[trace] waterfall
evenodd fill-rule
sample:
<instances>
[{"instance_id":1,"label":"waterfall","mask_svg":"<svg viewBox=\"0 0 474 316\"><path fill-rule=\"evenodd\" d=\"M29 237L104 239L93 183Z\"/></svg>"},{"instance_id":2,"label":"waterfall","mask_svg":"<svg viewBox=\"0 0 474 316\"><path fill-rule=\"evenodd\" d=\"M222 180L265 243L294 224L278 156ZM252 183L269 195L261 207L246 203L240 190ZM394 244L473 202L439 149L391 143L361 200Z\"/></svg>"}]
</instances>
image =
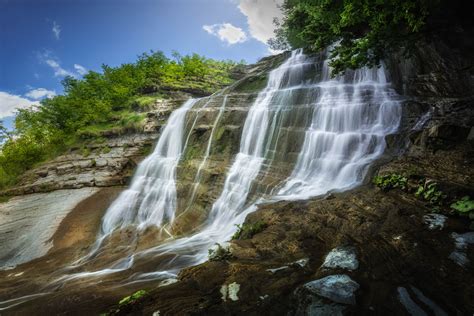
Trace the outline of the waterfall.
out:
<instances>
[{"instance_id":1,"label":"waterfall","mask_svg":"<svg viewBox=\"0 0 474 316\"><path fill-rule=\"evenodd\" d=\"M398 101L386 80L384 67L370 69L365 67L354 72L348 71L346 75L333 79L329 78L330 71L327 60L323 62L322 81L314 87L319 90L319 100L315 103L311 124L305 133L304 142L295 167L291 175L277 194L277 199L303 199L323 194L331 190L343 190L351 188L361 183L370 163L381 155L385 148L385 136L396 131L399 125L401 110Z\"/></svg>"},{"instance_id":2,"label":"waterfall","mask_svg":"<svg viewBox=\"0 0 474 316\"><path fill-rule=\"evenodd\" d=\"M243 126L239 150L226 175L222 191L211 207L207 221L196 233L164 242L154 247L133 253L115 262L112 267L98 271L75 273L62 278L57 282L86 277L93 277L128 270L133 266L136 272L130 278L134 282L171 277L186 267L206 261L208 257L208 249L219 243L227 242L236 230L235 225L243 222L248 214L256 210L258 203L275 200L307 198L323 194L331 190L346 190L361 183L371 162L380 157L385 148L385 136L397 130L401 113L400 106L395 94L387 81L383 67L348 71L346 75L331 79L327 60L321 64L322 72L321 77L308 71L308 67L315 67L315 61L296 49L284 63L270 72L267 84L250 107ZM103 219L102 230L105 235L115 228L133 224L143 227L147 225L160 225L166 221L173 221L176 204L176 168L189 137L185 137L185 116L197 101L191 100L172 113L153 153L140 164L130 187L111 206ZM265 195L261 192L257 194L254 186L260 176L269 171L274 159L283 125L297 117L305 116L302 133L303 139L293 169L288 172L289 176L274 185L273 193ZM194 182L199 181L201 171L209 156L215 127L223 114L227 101L226 96L214 124L203 160L198 169ZM195 182L192 190L193 200L196 188ZM303 106L305 110L299 113L298 106Z\"/></svg>"},{"instance_id":3,"label":"waterfall","mask_svg":"<svg viewBox=\"0 0 474 316\"><path fill-rule=\"evenodd\" d=\"M193 187L191 195L188 202L187 210L191 207L195 199L198 187L200 183L202 171L206 165L208 159L211 151L211 148L214 137L216 131L216 127L217 127L220 121L226 107L227 101L227 95L225 95L217 116L213 124L208 142L206 148L204 155L204 157L198 167L193 183Z\"/></svg>"},{"instance_id":4,"label":"waterfall","mask_svg":"<svg viewBox=\"0 0 474 316\"><path fill-rule=\"evenodd\" d=\"M153 152L139 165L129 188L120 195L108 209L102 221L102 235L108 234L118 227L124 227L131 224L138 224L140 229L150 225L160 226L165 221L173 221L177 201L176 190L176 168L185 146L183 144L185 130L186 114L196 103L197 99L190 99L171 114L165 127Z\"/></svg>"},{"instance_id":5,"label":"waterfall","mask_svg":"<svg viewBox=\"0 0 474 316\"><path fill-rule=\"evenodd\" d=\"M211 210L210 219L214 225L224 225L235 217L235 213L241 211L246 204L250 191L252 183L259 173L266 156L268 147L273 141L278 128L278 117L285 105L284 101L293 91L287 88L296 85L300 85L303 77L303 69L305 57L300 49L292 52L291 57L279 67L270 72L267 86L259 94L249 111L245 121L240 144L240 150L236 157L234 162L227 175L222 193L213 205Z\"/></svg>"},{"instance_id":6,"label":"waterfall","mask_svg":"<svg viewBox=\"0 0 474 316\"><path fill-rule=\"evenodd\" d=\"M213 205L206 225L197 233L190 236L182 237L136 254L132 257L136 262L149 257L157 258L162 256L156 273L144 273L139 276L142 280L151 278L162 277L163 273L176 273L184 267L202 262L207 259L208 251L216 243L225 243L235 231L235 225L240 223L244 220L245 216L256 209L256 204L249 202L252 183L259 174L270 150L270 144L274 143L279 131L281 120L280 113L288 106L287 102L293 98L298 90L304 83L304 67L311 65L301 50L295 50L291 55L282 65L270 72L267 85L258 95L255 101L250 108L244 124L239 151L227 174L222 192Z\"/></svg>"},{"instance_id":7,"label":"waterfall","mask_svg":"<svg viewBox=\"0 0 474 316\"><path fill-rule=\"evenodd\" d=\"M140 279L160 277L164 273L176 273L182 268L206 261L208 250L216 243L226 243L235 231L235 225L242 223L247 215L257 209L257 203L274 200L286 199L291 200L320 195L332 190L345 190L360 184L370 163L381 155L385 148L384 136L397 131L401 113L400 105L385 76L384 67L369 69L365 68L334 79L329 78L330 71L327 60L323 62L320 83L307 83L302 69L310 62L301 50L293 51L287 61L271 72L266 88L260 93L249 111L241 137L240 149L227 175L221 195L214 203L207 223L199 232L190 236L183 237L136 254L135 259L149 257L160 258L158 272L141 274ZM292 173L279 187L275 194L254 200L250 196L252 183L262 171L263 164L271 164L271 147L278 139L281 119L279 115L281 111L295 111L287 101L294 102L294 95L308 89L312 92L303 98L313 108L311 122L304 133L304 141Z\"/></svg>"}]
</instances>

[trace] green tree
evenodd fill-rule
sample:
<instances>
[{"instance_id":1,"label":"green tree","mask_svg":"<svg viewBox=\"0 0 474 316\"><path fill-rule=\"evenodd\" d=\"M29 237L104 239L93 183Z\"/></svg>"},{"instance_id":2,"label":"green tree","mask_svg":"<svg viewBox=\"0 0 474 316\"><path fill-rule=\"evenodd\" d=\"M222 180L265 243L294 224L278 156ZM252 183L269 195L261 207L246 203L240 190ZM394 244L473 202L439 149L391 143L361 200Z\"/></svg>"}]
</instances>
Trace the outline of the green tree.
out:
<instances>
[{"instance_id":1,"label":"green tree","mask_svg":"<svg viewBox=\"0 0 474 316\"><path fill-rule=\"evenodd\" d=\"M454 17L464 10L471 11L462 0L419 0L415 1L395 0L285 0L282 7L284 14L283 20L277 24L277 37L270 41L271 46L276 49L297 48L305 48L311 51L320 51L330 45L334 45L330 56L334 74L340 73L347 69L354 69L364 66L375 66L392 51L402 49L405 54L411 54L416 43L420 37L426 33L446 26L447 21L455 23L460 22Z\"/></svg>"},{"instance_id":2,"label":"green tree","mask_svg":"<svg viewBox=\"0 0 474 316\"><path fill-rule=\"evenodd\" d=\"M4 142L3 141L7 139L9 135L7 130L4 126L3 123L4 122L0 120L0 144Z\"/></svg>"},{"instance_id":3,"label":"green tree","mask_svg":"<svg viewBox=\"0 0 474 316\"><path fill-rule=\"evenodd\" d=\"M123 64L115 67L103 65L102 72L90 71L80 79L66 77L62 82L64 93L53 98L43 99L40 105L27 109L20 109L15 120L15 132L12 138L0 122L0 142L3 142L0 153L0 188L13 184L23 172L33 167L39 162L52 158L65 150L70 146L81 141L82 133L104 128L128 128L138 126L144 115L134 112L138 108L133 102L138 98L156 99L156 95L146 96L147 93L157 92L165 96L169 91L178 90L200 94L210 94L223 86L232 83L230 73L236 63L229 61L217 61L195 54L183 56L175 52L173 60L168 58L161 52L152 52L139 55L136 62Z\"/></svg>"}]
</instances>

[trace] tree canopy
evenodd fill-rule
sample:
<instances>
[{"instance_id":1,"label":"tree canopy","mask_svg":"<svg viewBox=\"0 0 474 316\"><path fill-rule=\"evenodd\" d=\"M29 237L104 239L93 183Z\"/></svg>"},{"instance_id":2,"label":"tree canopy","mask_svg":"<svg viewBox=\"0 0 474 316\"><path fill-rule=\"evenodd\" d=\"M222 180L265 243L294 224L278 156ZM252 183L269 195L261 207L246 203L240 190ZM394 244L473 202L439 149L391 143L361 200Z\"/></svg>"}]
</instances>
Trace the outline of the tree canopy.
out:
<instances>
[{"instance_id":1,"label":"tree canopy","mask_svg":"<svg viewBox=\"0 0 474 316\"><path fill-rule=\"evenodd\" d=\"M462 0L420 0L414 1L396 0L285 0L282 9L284 13L283 21L277 22L277 36L269 42L274 49L299 48L305 48L311 51L319 51L334 44L330 57L334 75L340 73L347 69L356 69L362 66L375 66L392 51L402 49L405 54L410 54L418 38L423 34L445 24L449 15L456 11L462 10Z\"/></svg>"},{"instance_id":2,"label":"tree canopy","mask_svg":"<svg viewBox=\"0 0 474 316\"><path fill-rule=\"evenodd\" d=\"M6 141L0 147L0 188L14 183L18 176L39 162L53 157L75 143L83 132L102 127L108 128L117 125L134 124L144 117L137 114L142 104L138 101L149 95L148 100L152 102L159 96L165 98L169 91L182 91L200 95L208 95L232 82L231 71L238 64L232 61L218 61L195 54L183 56L175 52L172 58L168 58L161 52L151 52L139 56L135 63L128 63L115 67L103 65L102 72L89 71L82 79L67 77L62 81L64 94L42 100L40 105L33 108L18 110L15 122L15 131L12 137L7 137L6 131L0 123L0 138Z\"/></svg>"},{"instance_id":3,"label":"tree canopy","mask_svg":"<svg viewBox=\"0 0 474 316\"><path fill-rule=\"evenodd\" d=\"M4 140L8 137L8 133L6 128L4 127L3 123L4 122L0 120L0 144L3 143Z\"/></svg>"}]
</instances>

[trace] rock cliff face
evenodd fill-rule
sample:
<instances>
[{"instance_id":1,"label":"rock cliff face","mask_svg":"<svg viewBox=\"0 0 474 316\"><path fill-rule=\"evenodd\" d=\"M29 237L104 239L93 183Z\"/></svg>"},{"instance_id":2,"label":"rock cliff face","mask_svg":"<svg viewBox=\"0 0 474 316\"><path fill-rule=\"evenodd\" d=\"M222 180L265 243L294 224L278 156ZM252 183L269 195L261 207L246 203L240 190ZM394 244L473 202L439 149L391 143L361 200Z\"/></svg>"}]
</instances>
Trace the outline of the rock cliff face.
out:
<instances>
[{"instance_id":1,"label":"rock cliff face","mask_svg":"<svg viewBox=\"0 0 474 316\"><path fill-rule=\"evenodd\" d=\"M470 314L474 311L473 236L466 218L433 214L433 206L413 195L420 183L437 183L450 196L474 195L473 164L474 89L472 56L463 54L467 47L452 48L449 41L436 40L422 44L415 55L408 59L395 55L386 62L394 87L404 98L400 133L387 137L388 148L383 158L373 166L364 185L355 190L297 202L281 202L262 205L245 220L248 227L264 223L257 232L231 242L232 257L219 261L212 261L182 270L176 283L160 287L150 286L150 294L133 304L121 307L118 313L175 315L180 314L265 314L330 315L349 313L404 314L419 311L438 314ZM128 182L137 163L150 151L170 113L182 100L159 102L148 114L144 132L119 135L103 135L100 142L92 141L85 148L78 148L29 172L9 194L16 196L0 205L0 266L12 266L38 258L11 270L0 272L2 301L28 294L32 287L38 290L53 279L55 265L71 262L86 253L96 236L102 215L110 203ZM250 106L266 83L269 71L282 63L289 54L267 58L245 70L245 77L219 93L200 99L187 116L187 145L177 171L177 219L166 231L175 236L189 234L207 218L209 208L218 196L233 158L238 151L244 121ZM46 300L22 304L8 311L23 313L43 311L88 313L105 311L122 297L144 285L131 285L112 291L105 284L94 284L92 293L84 281L79 287L67 286ZM252 192L255 200L289 175L302 143L301 135L308 124L308 114L303 107L299 114L284 124L280 136L284 141L279 143L271 166L265 174L258 178ZM385 192L369 183L375 174L405 174L408 179L407 189ZM113 238L122 242L134 242L127 229ZM162 239L153 234L145 236L145 243L152 244ZM25 226L42 232L38 235L22 235ZM308 76L318 73L316 67Z\"/></svg>"},{"instance_id":2,"label":"rock cliff face","mask_svg":"<svg viewBox=\"0 0 474 316\"><path fill-rule=\"evenodd\" d=\"M418 188L435 182L444 194L455 197L474 194L474 110L473 58L463 53L469 50L469 41L459 41L456 46L450 46L455 40L434 40L420 45L415 55L408 59L396 55L387 61L395 88L404 98L400 134L388 137L387 155L375 165L369 175L403 174L408 178L407 189L385 192L369 183L372 176L367 178L367 184L351 192L331 194L323 198L297 202L282 202L260 206L258 210L247 217L246 225L266 224L265 228L252 237L231 241L232 259L213 261L181 271L178 283L153 290L152 294L135 305L122 309L121 313L203 314L256 314L334 315L347 314L409 314L424 315L471 314L474 310L474 276L472 268L474 257L474 235L469 219L441 210L415 195ZM221 293L231 285L238 286L237 300L229 300ZM332 258L333 266L326 268L325 261L340 248L352 249L351 255L340 253Z\"/></svg>"}]
</instances>

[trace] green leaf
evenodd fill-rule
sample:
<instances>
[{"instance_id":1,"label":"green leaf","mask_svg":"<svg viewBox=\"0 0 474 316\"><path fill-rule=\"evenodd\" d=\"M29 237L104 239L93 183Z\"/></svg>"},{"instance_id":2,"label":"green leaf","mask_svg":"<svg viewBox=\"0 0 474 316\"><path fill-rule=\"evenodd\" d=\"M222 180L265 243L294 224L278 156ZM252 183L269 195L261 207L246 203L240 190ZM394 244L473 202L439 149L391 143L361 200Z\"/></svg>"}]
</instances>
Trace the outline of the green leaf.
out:
<instances>
[{"instance_id":1,"label":"green leaf","mask_svg":"<svg viewBox=\"0 0 474 316\"><path fill-rule=\"evenodd\" d=\"M469 196L466 196L461 199L450 205L451 208L459 212L460 213L468 213L472 211L474 211L474 201L472 200L471 200Z\"/></svg>"}]
</instances>

